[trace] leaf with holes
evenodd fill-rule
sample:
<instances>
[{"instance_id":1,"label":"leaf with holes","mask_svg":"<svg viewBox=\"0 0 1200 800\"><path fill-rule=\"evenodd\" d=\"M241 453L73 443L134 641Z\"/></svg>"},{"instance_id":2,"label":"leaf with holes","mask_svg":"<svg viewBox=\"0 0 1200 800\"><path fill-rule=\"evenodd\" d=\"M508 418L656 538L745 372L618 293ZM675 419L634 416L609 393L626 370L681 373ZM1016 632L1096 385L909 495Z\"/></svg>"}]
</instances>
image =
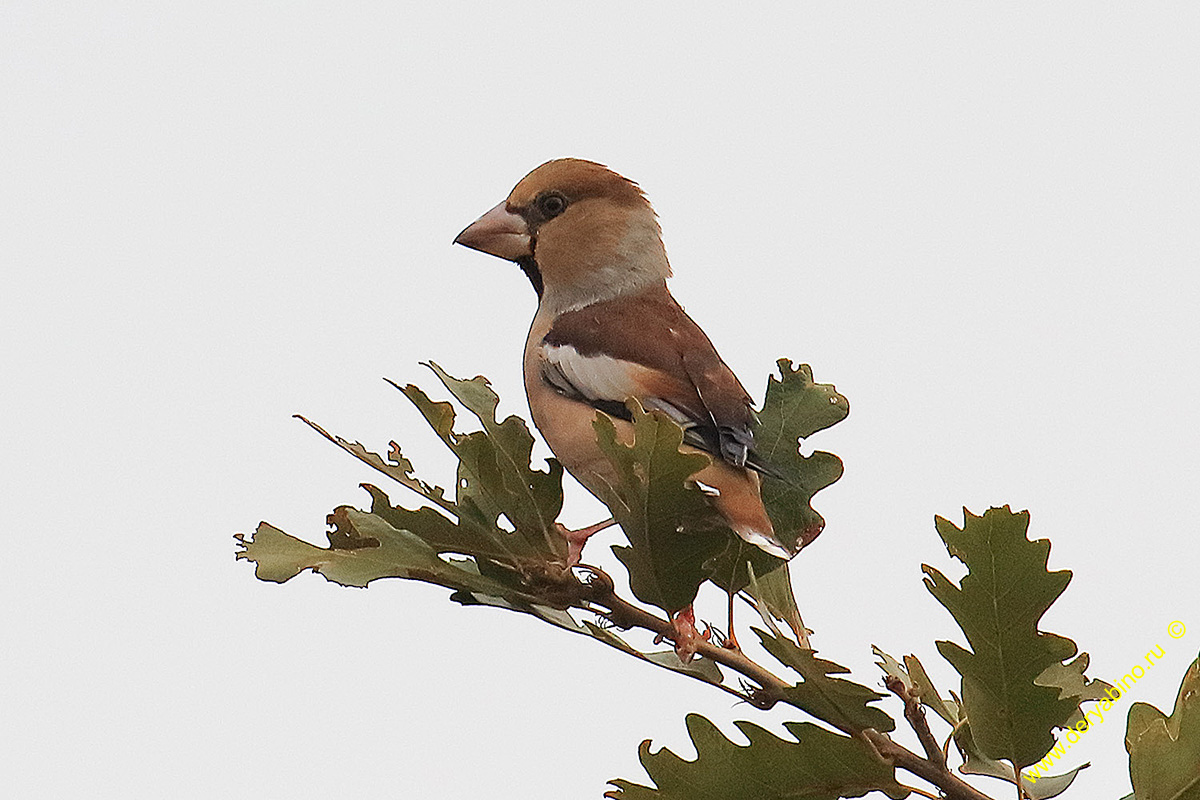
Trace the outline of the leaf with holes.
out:
<instances>
[{"instance_id":1,"label":"leaf with holes","mask_svg":"<svg viewBox=\"0 0 1200 800\"><path fill-rule=\"evenodd\" d=\"M383 457L369 450L359 442L352 442L328 432L319 425L298 414L294 417L299 419L319 433L323 437L373 468L403 485L444 510L458 515L454 503L446 499L444 491L441 487L428 484L414 476L412 463L403 456L397 443L391 442L387 458Z\"/></svg>"},{"instance_id":2,"label":"leaf with holes","mask_svg":"<svg viewBox=\"0 0 1200 800\"><path fill-rule=\"evenodd\" d=\"M454 431L455 413L451 403L433 401L419 388L411 384L399 388L424 416L435 432L459 459L456 505L461 520L494 528L502 515L514 527L517 541L514 547L523 556L564 560L567 553L567 543L552 527L562 506L562 467L552 458L547 471L535 470L531 465L533 438L523 421L513 415L498 423L495 414L499 399L483 376L464 381L453 377L431 362L430 367L454 397L481 421L483 430L465 434Z\"/></svg>"}]
</instances>

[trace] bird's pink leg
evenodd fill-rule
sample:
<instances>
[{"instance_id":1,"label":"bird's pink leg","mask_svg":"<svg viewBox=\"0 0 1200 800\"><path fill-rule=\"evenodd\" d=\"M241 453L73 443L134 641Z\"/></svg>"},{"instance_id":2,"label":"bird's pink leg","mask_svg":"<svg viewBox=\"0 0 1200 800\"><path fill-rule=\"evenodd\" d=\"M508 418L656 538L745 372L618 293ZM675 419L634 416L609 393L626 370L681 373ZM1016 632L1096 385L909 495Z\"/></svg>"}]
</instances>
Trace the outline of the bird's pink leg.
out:
<instances>
[{"instance_id":1,"label":"bird's pink leg","mask_svg":"<svg viewBox=\"0 0 1200 800\"><path fill-rule=\"evenodd\" d=\"M574 566L579 563L583 547L591 536L600 531L615 524L616 519L610 518L601 522L576 530L571 530L556 522L553 527L568 541L568 567Z\"/></svg>"},{"instance_id":2,"label":"bird's pink leg","mask_svg":"<svg viewBox=\"0 0 1200 800\"><path fill-rule=\"evenodd\" d=\"M728 607L728 636L721 644L722 647L740 652L741 649L736 639L734 631L734 604L736 593L731 591L727 593L729 598Z\"/></svg>"},{"instance_id":3,"label":"bird's pink leg","mask_svg":"<svg viewBox=\"0 0 1200 800\"><path fill-rule=\"evenodd\" d=\"M696 652L698 641L702 637L695 625L694 607L690 604L688 606L671 616L671 620L675 631L674 636L675 652L683 663L690 663Z\"/></svg>"}]
</instances>

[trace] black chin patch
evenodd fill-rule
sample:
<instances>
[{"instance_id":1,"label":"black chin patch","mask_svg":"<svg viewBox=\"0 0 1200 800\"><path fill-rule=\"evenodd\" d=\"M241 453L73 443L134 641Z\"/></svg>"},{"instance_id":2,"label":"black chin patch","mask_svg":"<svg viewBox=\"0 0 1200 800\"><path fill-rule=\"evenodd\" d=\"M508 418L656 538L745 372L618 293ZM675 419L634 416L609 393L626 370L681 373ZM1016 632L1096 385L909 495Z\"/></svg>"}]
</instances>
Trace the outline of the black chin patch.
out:
<instances>
[{"instance_id":1,"label":"black chin patch","mask_svg":"<svg viewBox=\"0 0 1200 800\"><path fill-rule=\"evenodd\" d=\"M530 281L534 289L537 296L540 300L543 294L543 278L534 258L530 257L524 257L517 260L518 265Z\"/></svg>"}]
</instances>

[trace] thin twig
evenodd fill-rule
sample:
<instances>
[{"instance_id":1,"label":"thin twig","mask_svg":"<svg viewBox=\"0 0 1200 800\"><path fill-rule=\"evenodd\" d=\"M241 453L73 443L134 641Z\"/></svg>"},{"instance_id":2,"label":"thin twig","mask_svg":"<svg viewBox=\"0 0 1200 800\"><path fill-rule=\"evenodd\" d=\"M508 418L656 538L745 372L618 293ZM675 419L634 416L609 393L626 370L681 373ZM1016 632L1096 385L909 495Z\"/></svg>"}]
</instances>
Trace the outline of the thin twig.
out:
<instances>
[{"instance_id":1,"label":"thin twig","mask_svg":"<svg viewBox=\"0 0 1200 800\"><path fill-rule=\"evenodd\" d=\"M900 678L890 675L885 678L884 682L887 689L897 695L904 702L904 716L916 734L929 760L943 770L947 769L946 757L929 727L924 710L920 704L919 697L910 690Z\"/></svg>"},{"instance_id":2,"label":"thin twig","mask_svg":"<svg viewBox=\"0 0 1200 800\"><path fill-rule=\"evenodd\" d=\"M1015 763L1010 761L1009 764L1012 768L1014 773L1014 782L1017 788L1018 800L1026 800L1028 796L1021 784L1021 774L1019 769L1017 769Z\"/></svg>"},{"instance_id":3,"label":"thin twig","mask_svg":"<svg viewBox=\"0 0 1200 800\"><path fill-rule=\"evenodd\" d=\"M895 766L906 770L939 787L947 800L993 800L950 772L896 743L886 736L872 729L868 729L863 733L871 739L880 753Z\"/></svg>"}]
</instances>

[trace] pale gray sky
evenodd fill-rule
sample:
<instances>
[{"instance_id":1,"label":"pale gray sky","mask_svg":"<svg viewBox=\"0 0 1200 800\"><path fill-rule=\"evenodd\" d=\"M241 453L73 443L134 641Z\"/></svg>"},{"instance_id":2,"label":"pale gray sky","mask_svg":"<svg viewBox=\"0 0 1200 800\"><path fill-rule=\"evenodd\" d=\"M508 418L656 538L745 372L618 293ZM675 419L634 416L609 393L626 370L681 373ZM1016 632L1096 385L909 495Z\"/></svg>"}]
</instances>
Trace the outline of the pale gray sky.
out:
<instances>
[{"instance_id":1,"label":"pale gray sky","mask_svg":"<svg viewBox=\"0 0 1200 800\"><path fill-rule=\"evenodd\" d=\"M0 750L11 797L599 798L609 777L644 778L635 751L644 737L688 754L683 714L777 723L795 716L730 706L729 697L511 613L454 606L440 589L394 581L351 591L306 574L283 586L262 584L233 555L232 535L264 520L319 542L331 507L368 501L355 484L375 476L289 416L300 411L338 433L378 447L399 438L425 478L448 483L450 462L412 408L380 378L435 384L418 362L432 357L456 375L488 374L511 412L525 413L518 359L535 298L516 268L449 243L537 163L567 155L600 160L641 183L659 210L676 276L672 289L756 395L778 356L806 362L851 399L851 417L813 442L845 459L846 477L816 499L828 528L795 563L799 600L821 653L877 684L869 646L918 655L947 689L951 673L932 641L962 635L920 584L921 561L954 573L931 519L1006 503L1032 511L1034 534L1053 539L1052 567L1074 569L1074 582L1042 625L1090 651L1094 675L1116 678L1159 642L1168 654L1133 696L1168 710L1200 635L1197 526L1200 257L1200 14L1194 4L802 4L760 12L747 4L638 4L60 3L7 0L0 8L0 393L6 545L0 689ZM1068 797L1119 797L1127 791L1123 709L1070 752L1093 763ZM570 484L567 522L594 522L599 506ZM1195 629L1179 641L1164 632L1178 618Z\"/></svg>"}]
</instances>

